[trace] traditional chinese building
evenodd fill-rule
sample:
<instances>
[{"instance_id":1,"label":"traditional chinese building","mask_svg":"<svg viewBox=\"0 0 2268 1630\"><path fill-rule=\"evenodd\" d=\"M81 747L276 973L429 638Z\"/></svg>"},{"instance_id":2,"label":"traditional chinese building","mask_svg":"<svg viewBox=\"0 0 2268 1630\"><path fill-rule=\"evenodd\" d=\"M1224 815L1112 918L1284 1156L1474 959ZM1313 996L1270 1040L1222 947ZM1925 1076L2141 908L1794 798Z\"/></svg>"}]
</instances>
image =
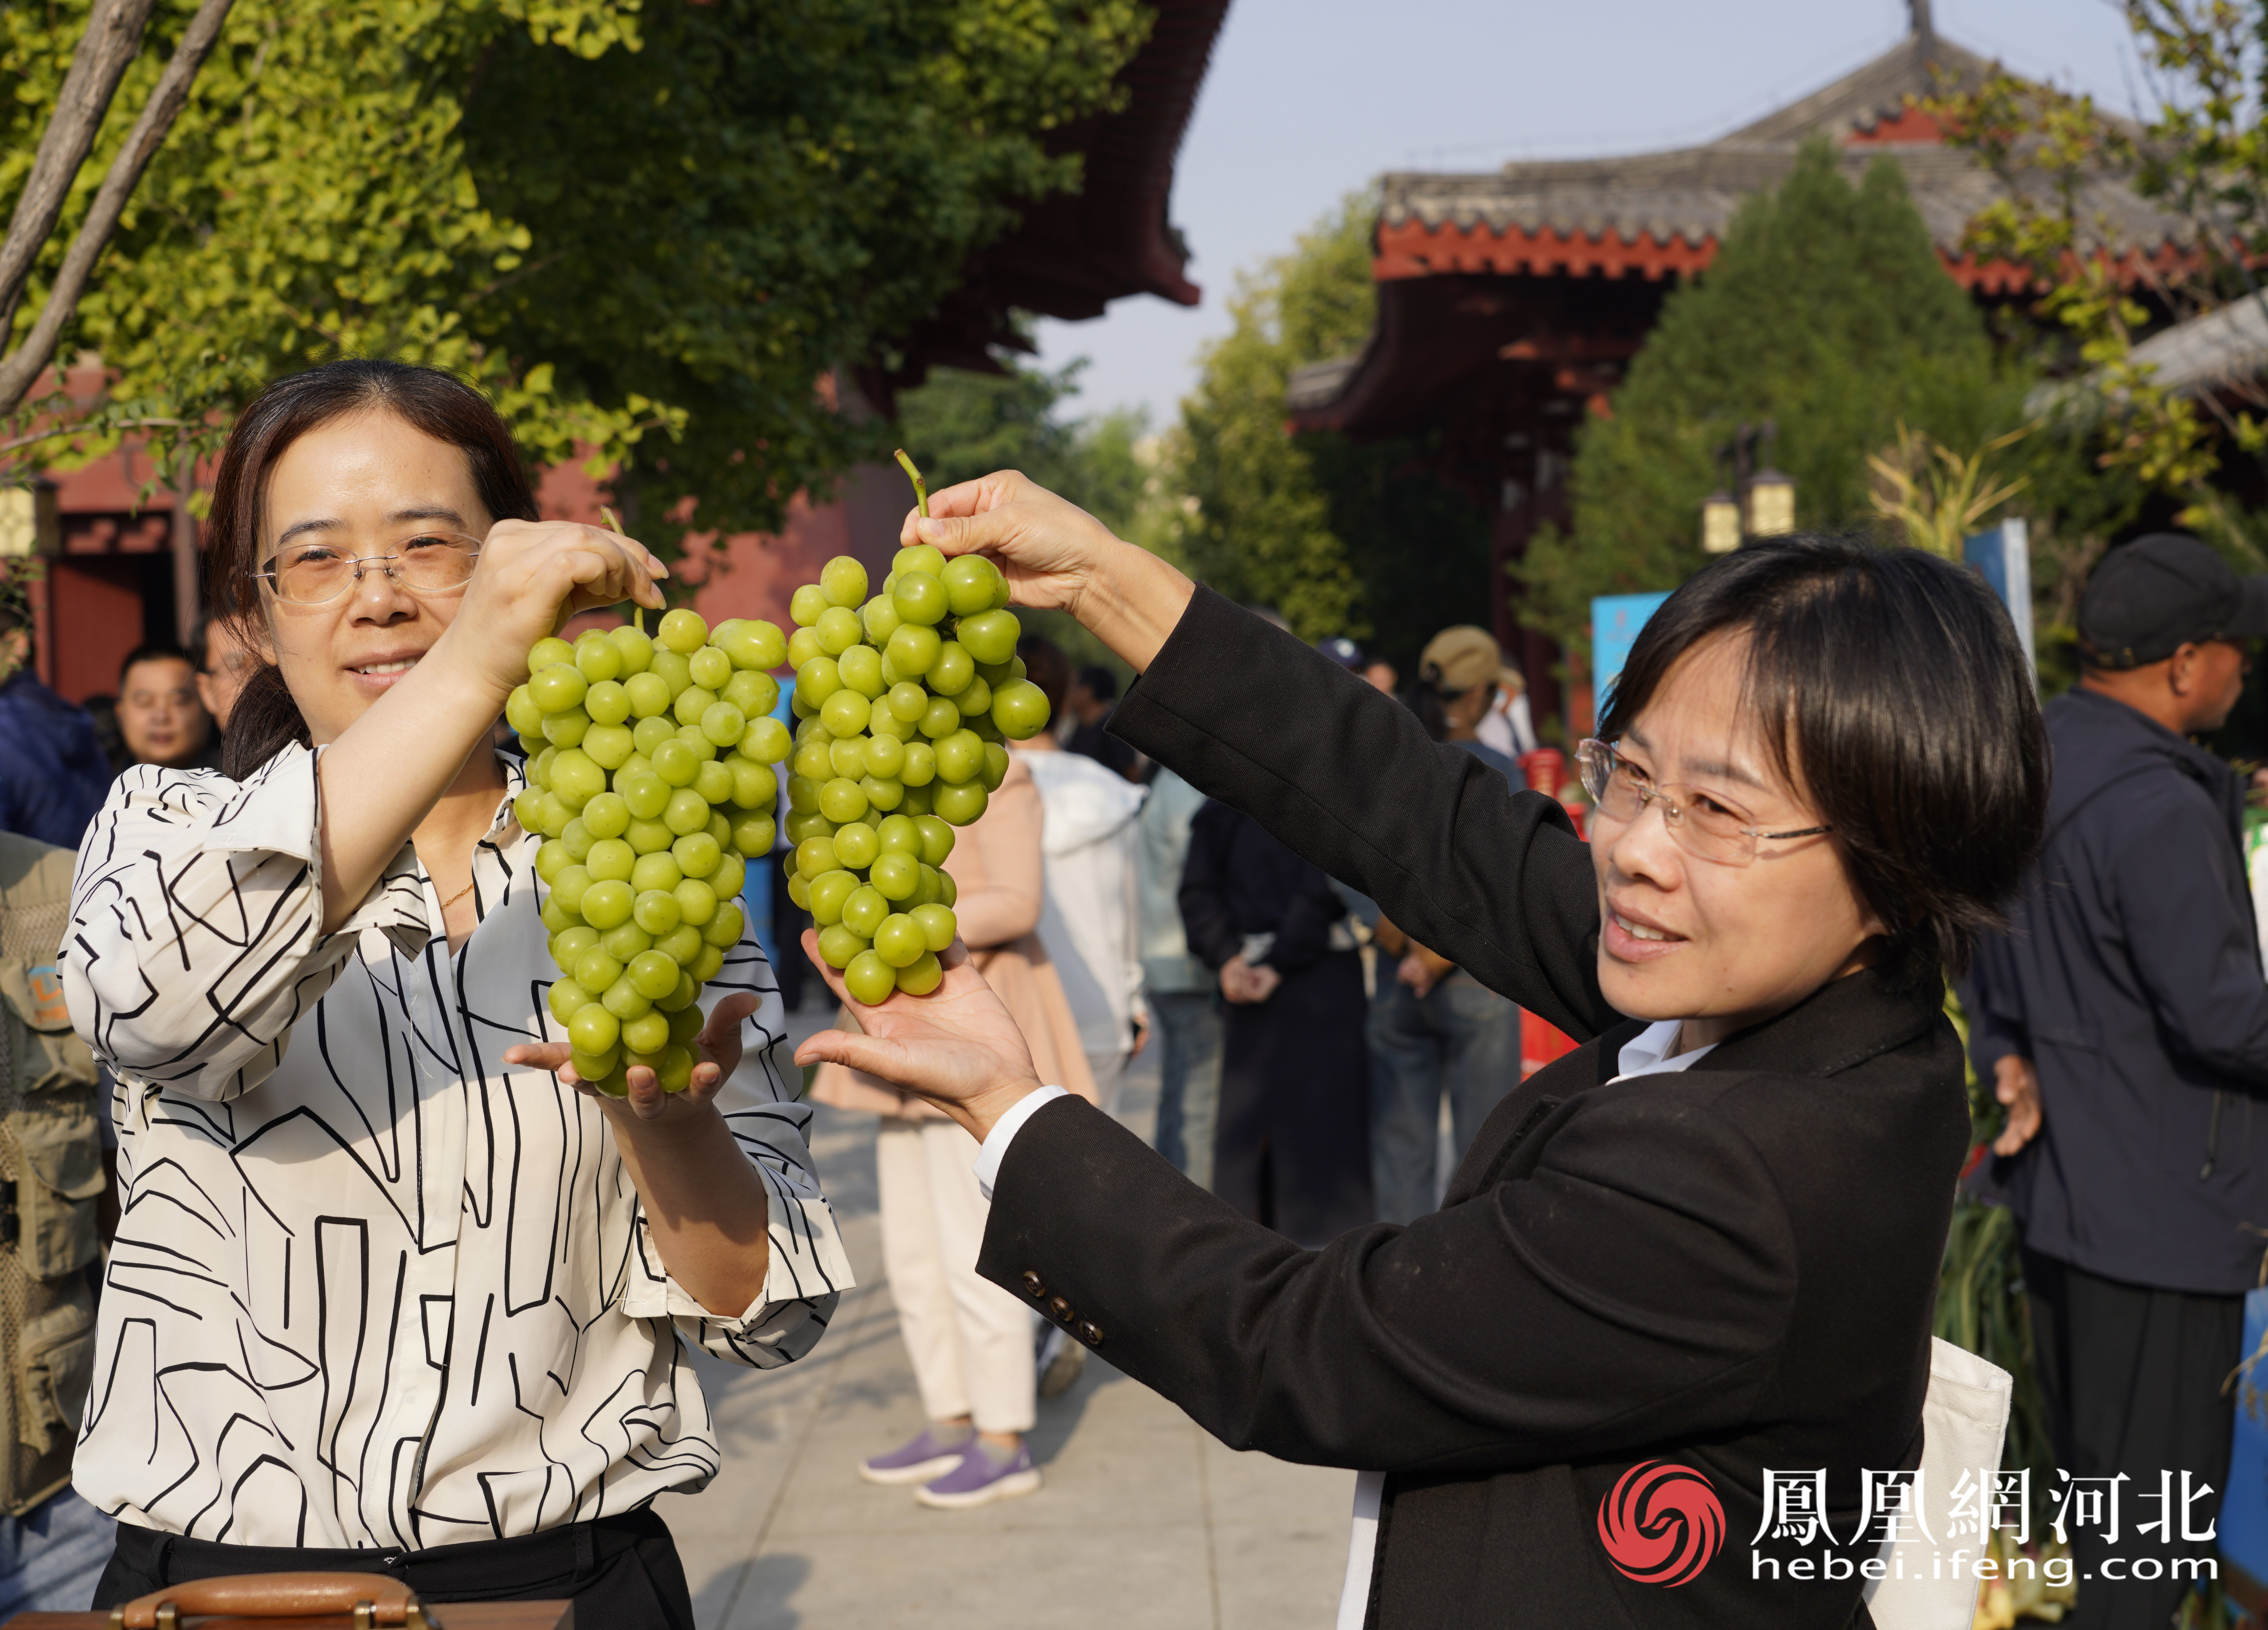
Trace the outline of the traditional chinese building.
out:
<instances>
[{"instance_id":1,"label":"traditional chinese building","mask_svg":"<svg viewBox=\"0 0 2268 1630\"><path fill-rule=\"evenodd\" d=\"M958 287L894 350L895 365L866 365L826 383L845 413L886 411L895 391L917 383L932 365L993 368L992 347L1015 343L1012 311L1075 321L1099 316L1110 300L1145 293L1193 306L1200 292L1183 273L1189 254L1168 216L1175 159L1229 0L1151 0L1158 15L1148 40L1120 77L1128 99L1119 111L1054 131L1050 149L1084 156L1082 190L1030 205L1018 227L974 257ZM33 596L41 677L73 700L114 690L121 659L141 643L182 640L197 614L198 527L146 458L132 447L76 471L51 473L62 522L60 546ZM780 533L696 540L681 574L698 585L694 604L711 618L759 615L785 623L787 594L832 555L852 552L879 568L894 548L909 497L901 472L870 464L849 471L831 495L797 494ZM604 490L572 465L547 471L538 488L546 515L596 521ZM69 372L67 387L90 397L102 387L99 365L91 360Z\"/></svg>"},{"instance_id":2,"label":"traditional chinese building","mask_svg":"<svg viewBox=\"0 0 2268 1630\"><path fill-rule=\"evenodd\" d=\"M1565 520L1573 431L1584 415L1606 413L1609 394L1652 329L1669 291L1709 266L1741 202L1786 176L1803 142L1822 135L1840 147L1850 180L1883 156L1897 163L1948 272L1982 301L2007 300L2022 292L2023 274L2009 263L1978 263L1961 245L1966 225L2001 184L1964 151L1948 145L1937 122L1915 104L1949 85L1976 85L1993 65L1934 33L1926 0L1913 0L1913 29L1898 45L1830 85L1703 146L1623 158L1514 163L1483 173L1389 173L1374 235L1375 328L1359 354L1297 371L1288 393L1293 428L1379 437L1430 431L1439 435L1438 474L1491 512L1495 632L1528 675L1538 718L1561 711L1555 645L1521 623L1517 586L1503 570L1542 524ZM2174 253L2175 224L2115 181L2089 186L2080 207L2139 253Z\"/></svg>"}]
</instances>

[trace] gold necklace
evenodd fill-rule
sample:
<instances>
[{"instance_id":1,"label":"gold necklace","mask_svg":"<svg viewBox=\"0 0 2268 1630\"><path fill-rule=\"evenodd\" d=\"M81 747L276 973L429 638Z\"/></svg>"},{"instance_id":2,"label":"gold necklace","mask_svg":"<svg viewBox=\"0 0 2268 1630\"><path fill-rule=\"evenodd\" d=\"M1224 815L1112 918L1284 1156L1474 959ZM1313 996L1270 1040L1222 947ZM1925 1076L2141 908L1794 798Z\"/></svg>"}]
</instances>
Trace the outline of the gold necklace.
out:
<instances>
[{"instance_id":1,"label":"gold necklace","mask_svg":"<svg viewBox=\"0 0 2268 1630\"><path fill-rule=\"evenodd\" d=\"M465 888L441 903L441 910L445 912L451 906L471 892L475 885L475 881L468 881Z\"/></svg>"}]
</instances>

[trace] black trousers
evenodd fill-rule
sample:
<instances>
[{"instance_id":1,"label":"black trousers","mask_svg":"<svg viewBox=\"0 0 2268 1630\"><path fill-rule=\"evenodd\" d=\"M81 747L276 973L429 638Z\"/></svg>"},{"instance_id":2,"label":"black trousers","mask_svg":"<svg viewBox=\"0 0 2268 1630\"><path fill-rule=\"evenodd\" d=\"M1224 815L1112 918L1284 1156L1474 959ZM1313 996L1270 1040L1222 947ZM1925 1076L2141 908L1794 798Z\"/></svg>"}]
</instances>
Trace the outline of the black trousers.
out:
<instances>
[{"instance_id":1,"label":"black trousers","mask_svg":"<svg viewBox=\"0 0 2268 1630\"><path fill-rule=\"evenodd\" d=\"M695 1630L688 1587L672 1538L663 1520L649 1508L515 1538L453 1545L416 1551L267 1547L214 1544L121 1523L114 1552L95 1591L94 1608L106 1610L174 1583L251 1573L337 1570L383 1574L404 1581L423 1598L436 1603L573 1598L578 1624L613 1630Z\"/></svg>"},{"instance_id":2,"label":"black trousers","mask_svg":"<svg viewBox=\"0 0 2268 1630\"><path fill-rule=\"evenodd\" d=\"M2184 1580L2106 1579L2102 1566L2108 1557L2213 1557L2213 1543L2179 1541L2181 1471L2217 1491L2191 1508L2191 1523L2200 1530L2216 1519L2229 1464L2235 1402L2221 1386L2242 1356L2242 1298L2161 1290L2109 1280L2027 1250L2022 1256L2039 1368L2059 1465L2074 1478L2130 1475L2122 1490L2118 1543L2106 1545L2098 1528L2072 1533L2079 1586L2073 1630L2162 1630L2193 1586ZM2166 1539L2134 1535L2134 1523L2158 1519L2161 1470L2174 1472L2175 1531Z\"/></svg>"},{"instance_id":3,"label":"black trousers","mask_svg":"<svg viewBox=\"0 0 2268 1630\"><path fill-rule=\"evenodd\" d=\"M1351 951L1329 953L1314 965L1287 975L1265 1004L1226 1007L1215 1146L1214 1192L1245 1215L1307 1247L1318 1247L1373 1218L1368 1141L1369 1062L1364 1031L1367 1009L1359 955Z\"/></svg>"}]
</instances>

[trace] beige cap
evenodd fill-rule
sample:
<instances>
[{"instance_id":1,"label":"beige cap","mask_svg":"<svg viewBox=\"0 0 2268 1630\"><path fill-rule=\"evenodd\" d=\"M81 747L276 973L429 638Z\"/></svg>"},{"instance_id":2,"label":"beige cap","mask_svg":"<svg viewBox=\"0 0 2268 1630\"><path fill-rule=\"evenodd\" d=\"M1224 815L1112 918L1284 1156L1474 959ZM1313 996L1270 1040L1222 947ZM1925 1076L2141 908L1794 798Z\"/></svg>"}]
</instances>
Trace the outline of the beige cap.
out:
<instances>
[{"instance_id":1,"label":"beige cap","mask_svg":"<svg viewBox=\"0 0 2268 1630\"><path fill-rule=\"evenodd\" d=\"M1473 625L1458 625L1440 631L1425 647L1420 659L1419 675L1439 692L1457 695L1479 685L1496 682L1504 665L1498 643L1486 631Z\"/></svg>"}]
</instances>

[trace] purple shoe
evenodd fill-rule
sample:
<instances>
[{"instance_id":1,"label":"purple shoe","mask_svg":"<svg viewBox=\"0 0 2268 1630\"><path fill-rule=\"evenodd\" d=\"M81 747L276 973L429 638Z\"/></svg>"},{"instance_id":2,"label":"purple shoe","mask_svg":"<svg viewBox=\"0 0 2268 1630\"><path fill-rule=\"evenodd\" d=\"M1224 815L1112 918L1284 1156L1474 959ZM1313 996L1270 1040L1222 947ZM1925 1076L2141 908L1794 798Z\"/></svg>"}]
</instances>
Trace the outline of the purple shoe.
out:
<instances>
[{"instance_id":1,"label":"purple shoe","mask_svg":"<svg viewBox=\"0 0 2268 1630\"><path fill-rule=\"evenodd\" d=\"M926 1482L957 1469L975 1439L972 1428L961 1428L959 1436L947 1441L933 1425L895 1450L861 1462L858 1474L868 1482L888 1486Z\"/></svg>"},{"instance_id":2,"label":"purple shoe","mask_svg":"<svg viewBox=\"0 0 2268 1630\"><path fill-rule=\"evenodd\" d=\"M1036 1491L1042 1486L1042 1475L1033 1463L1028 1444L1020 1445L1015 1457L1005 1462L995 1460L980 1438L969 1443L955 1468L916 1491L916 1499L924 1505L939 1509L964 1509Z\"/></svg>"}]
</instances>

